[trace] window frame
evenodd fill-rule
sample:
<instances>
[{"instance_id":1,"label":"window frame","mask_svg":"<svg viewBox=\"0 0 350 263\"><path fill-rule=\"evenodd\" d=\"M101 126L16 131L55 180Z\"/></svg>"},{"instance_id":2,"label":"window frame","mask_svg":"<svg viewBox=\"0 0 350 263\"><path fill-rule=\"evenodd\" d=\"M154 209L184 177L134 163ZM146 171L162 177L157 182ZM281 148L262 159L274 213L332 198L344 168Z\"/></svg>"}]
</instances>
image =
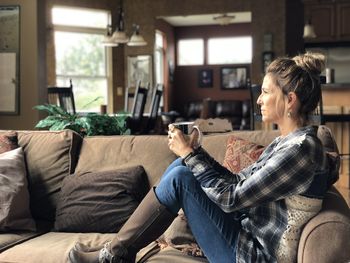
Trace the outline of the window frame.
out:
<instances>
[{"instance_id":1,"label":"window frame","mask_svg":"<svg viewBox=\"0 0 350 263\"><path fill-rule=\"evenodd\" d=\"M65 75L61 74L57 74L56 63L56 53L54 54L55 58L55 80L66 78L67 80L72 79L83 79L106 80L107 85L106 90L107 95L106 100L108 105L113 105L113 97L109 94L113 94L113 61L112 52L111 48L105 47L104 57L105 65L104 69L105 75L101 75L91 76L76 74L69 74ZM53 38L53 45L56 50L56 45L54 37L56 32L72 33L91 34L95 34L104 36L106 33L106 29L104 28L76 26L54 24L52 20ZM105 12L109 18L106 20L111 21L111 12L107 10L79 7L74 7L58 5L54 5L51 10L57 7L71 9L86 10L100 12ZM77 108L77 112L84 113L84 111L80 111ZM98 112L96 111L88 111L91 112Z\"/></svg>"}]
</instances>

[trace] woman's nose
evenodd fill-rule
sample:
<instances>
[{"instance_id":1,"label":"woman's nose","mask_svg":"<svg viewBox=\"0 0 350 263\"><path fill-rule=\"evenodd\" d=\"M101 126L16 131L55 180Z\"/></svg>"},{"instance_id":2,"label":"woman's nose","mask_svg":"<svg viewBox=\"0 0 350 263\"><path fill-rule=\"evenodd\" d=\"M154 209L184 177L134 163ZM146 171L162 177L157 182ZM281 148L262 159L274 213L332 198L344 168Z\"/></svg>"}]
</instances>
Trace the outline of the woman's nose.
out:
<instances>
[{"instance_id":1,"label":"woman's nose","mask_svg":"<svg viewBox=\"0 0 350 263\"><path fill-rule=\"evenodd\" d=\"M261 93L257 99L256 103L259 105L261 105Z\"/></svg>"}]
</instances>

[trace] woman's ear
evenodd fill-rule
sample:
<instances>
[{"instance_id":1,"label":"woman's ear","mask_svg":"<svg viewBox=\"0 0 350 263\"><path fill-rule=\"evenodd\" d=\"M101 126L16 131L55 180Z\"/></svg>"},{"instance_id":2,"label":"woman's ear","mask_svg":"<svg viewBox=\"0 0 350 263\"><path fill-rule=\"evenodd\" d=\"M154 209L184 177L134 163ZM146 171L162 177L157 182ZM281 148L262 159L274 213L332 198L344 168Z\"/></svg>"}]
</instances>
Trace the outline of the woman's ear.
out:
<instances>
[{"instance_id":1,"label":"woman's ear","mask_svg":"<svg viewBox=\"0 0 350 263\"><path fill-rule=\"evenodd\" d=\"M296 92L289 92L287 96L288 101L288 105L291 107L295 107L293 106L296 105L298 99L295 93Z\"/></svg>"}]
</instances>

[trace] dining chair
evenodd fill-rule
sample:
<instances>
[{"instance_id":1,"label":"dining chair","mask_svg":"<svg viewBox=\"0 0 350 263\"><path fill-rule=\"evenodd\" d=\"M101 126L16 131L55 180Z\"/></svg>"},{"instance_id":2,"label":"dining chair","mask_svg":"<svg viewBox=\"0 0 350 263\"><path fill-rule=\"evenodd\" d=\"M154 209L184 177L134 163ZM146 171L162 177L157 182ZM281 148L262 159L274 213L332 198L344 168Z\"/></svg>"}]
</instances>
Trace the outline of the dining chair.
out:
<instances>
[{"instance_id":1,"label":"dining chair","mask_svg":"<svg viewBox=\"0 0 350 263\"><path fill-rule=\"evenodd\" d=\"M257 104L257 100L261 93L261 85L255 84L253 84L249 86L250 92L251 112L251 121L250 126L252 130L255 130L257 121L258 122L262 123L262 118L260 106Z\"/></svg>"},{"instance_id":2,"label":"dining chair","mask_svg":"<svg viewBox=\"0 0 350 263\"><path fill-rule=\"evenodd\" d=\"M130 113L133 105L133 101L135 93L136 88L134 87L127 87L125 91L124 106L124 110L126 113Z\"/></svg>"},{"instance_id":3,"label":"dining chair","mask_svg":"<svg viewBox=\"0 0 350 263\"><path fill-rule=\"evenodd\" d=\"M159 112L159 108L161 99L163 92L163 84L156 84L155 88L153 89L152 94L150 106L149 111L149 117L147 123L146 131L147 133L151 133L154 132L155 128L156 128L157 120Z\"/></svg>"},{"instance_id":4,"label":"dining chair","mask_svg":"<svg viewBox=\"0 0 350 263\"><path fill-rule=\"evenodd\" d=\"M53 104L57 105L61 107L68 112L71 113L75 114L76 112L74 97L73 90L72 80L70 78L70 86L66 87L62 87L54 86L48 87L48 100L49 104Z\"/></svg>"},{"instance_id":5,"label":"dining chair","mask_svg":"<svg viewBox=\"0 0 350 263\"><path fill-rule=\"evenodd\" d=\"M147 96L150 85L148 82L145 87L141 87L141 82L139 81L138 80L133 99L133 102L128 123L132 133L139 133L143 128L143 115L147 98Z\"/></svg>"}]
</instances>

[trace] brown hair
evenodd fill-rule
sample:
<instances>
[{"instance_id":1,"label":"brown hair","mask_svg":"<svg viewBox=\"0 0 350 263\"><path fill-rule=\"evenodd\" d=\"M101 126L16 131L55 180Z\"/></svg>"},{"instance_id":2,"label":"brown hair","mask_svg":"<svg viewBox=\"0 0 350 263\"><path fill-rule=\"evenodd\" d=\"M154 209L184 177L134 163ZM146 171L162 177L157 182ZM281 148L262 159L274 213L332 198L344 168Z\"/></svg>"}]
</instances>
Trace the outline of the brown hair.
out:
<instances>
[{"instance_id":1,"label":"brown hair","mask_svg":"<svg viewBox=\"0 0 350 263\"><path fill-rule=\"evenodd\" d=\"M321 89L320 74L323 70L325 66L325 58L323 54L307 52L307 53L296 56L292 58L286 57L277 58L267 67L267 74L272 75L277 85L281 90L284 95L286 95L290 92L295 92L300 102L300 107L298 113L301 124L305 124L308 119L308 115L315 110L321 97Z\"/></svg>"}]
</instances>

